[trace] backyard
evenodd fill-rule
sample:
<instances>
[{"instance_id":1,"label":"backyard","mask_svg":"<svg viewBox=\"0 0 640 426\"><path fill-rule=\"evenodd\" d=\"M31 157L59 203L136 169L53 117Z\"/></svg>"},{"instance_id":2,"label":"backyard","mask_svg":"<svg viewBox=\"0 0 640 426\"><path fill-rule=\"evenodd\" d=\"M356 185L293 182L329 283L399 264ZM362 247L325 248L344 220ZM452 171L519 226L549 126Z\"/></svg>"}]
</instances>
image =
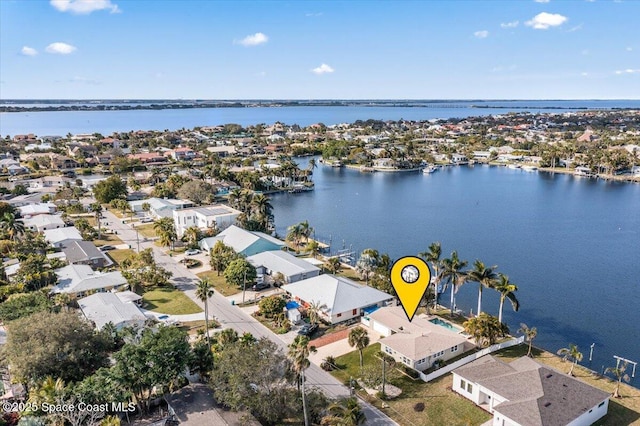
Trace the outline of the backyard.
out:
<instances>
[{"instance_id":1,"label":"backyard","mask_svg":"<svg viewBox=\"0 0 640 426\"><path fill-rule=\"evenodd\" d=\"M241 292L242 291L235 286L228 284L226 280L223 275L218 275L217 271L207 271L196 274L200 279L208 279L215 290L225 297L233 295Z\"/></svg>"},{"instance_id":2,"label":"backyard","mask_svg":"<svg viewBox=\"0 0 640 426\"><path fill-rule=\"evenodd\" d=\"M133 250L129 249L115 249L117 250L113 250L106 252L107 256L111 258L117 265L120 265L122 261L136 253Z\"/></svg>"}]
</instances>

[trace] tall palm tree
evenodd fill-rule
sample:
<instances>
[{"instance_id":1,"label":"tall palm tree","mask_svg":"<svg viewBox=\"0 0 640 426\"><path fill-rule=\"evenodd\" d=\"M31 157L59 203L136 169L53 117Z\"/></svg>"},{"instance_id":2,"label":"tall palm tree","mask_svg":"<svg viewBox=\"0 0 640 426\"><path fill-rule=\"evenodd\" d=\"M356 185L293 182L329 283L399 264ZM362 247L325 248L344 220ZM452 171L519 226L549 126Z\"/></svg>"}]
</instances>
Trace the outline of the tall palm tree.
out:
<instances>
[{"instance_id":1,"label":"tall palm tree","mask_svg":"<svg viewBox=\"0 0 640 426\"><path fill-rule=\"evenodd\" d=\"M434 242L428 247L428 251L422 252L418 255L431 264L432 272L433 273L432 280L435 290L435 304L437 308L438 302L438 298L439 294L438 292L440 283L442 279L442 264L441 257L442 251L440 242Z\"/></svg>"},{"instance_id":2,"label":"tall palm tree","mask_svg":"<svg viewBox=\"0 0 640 426\"><path fill-rule=\"evenodd\" d=\"M478 304L477 311L476 315L480 315L481 311L482 297L482 291L484 287L489 288L493 288L495 282L497 278L497 274L493 271L498 267L494 265L494 266L488 268L479 260L474 261L474 269L468 273L468 281L479 282Z\"/></svg>"},{"instance_id":3,"label":"tall palm tree","mask_svg":"<svg viewBox=\"0 0 640 426\"><path fill-rule=\"evenodd\" d=\"M528 348L527 357L531 357L532 346L532 342L533 340L537 335L537 329L538 328L534 327L529 328L525 323L521 323L520 326L520 330L519 328L518 333L523 333L526 341L528 342Z\"/></svg>"},{"instance_id":4,"label":"tall palm tree","mask_svg":"<svg viewBox=\"0 0 640 426\"><path fill-rule=\"evenodd\" d=\"M309 318L311 324L317 324L319 319L319 315L322 310L327 308L327 305L317 301L312 301L307 308L307 314Z\"/></svg>"},{"instance_id":5,"label":"tall palm tree","mask_svg":"<svg viewBox=\"0 0 640 426\"><path fill-rule=\"evenodd\" d=\"M341 267L341 263L339 258L337 257L332 257L327 259L323 265L329 272L333 274L337 274L340 271Z\"/></svg>"},{"instance_id":6,"label":"tall palm tree","mask_svg":"<svg viewBox=\"0 0 640 426\"><path fill-rule=\"evenodd\" d=\"M359 327L355 327L355 328L351 330L348 336L348 343L351 347L355 347L359 352L360 360L360 365L362 371L363 369L363 350L369 345L370 341L367 331L363 328Z\"/></svg>"},{"instance_id":7,"label":"tall palm tree","mask_svg":"<svg viewBox=\"0 0 640 426\"><path fill-rule=\"evenodd\" d=\"M164 246L170 246L173 250L173 242L177 239L177 235L174 226L174 220L171 218L165 217L167 218L162 218L155 222L153 226L154 231L158 234L160 244Z\"/></svg>"},{"instance_id":8,"label":"tall palm tree","mask_svg":"<svg viewBox=\"0 0 640 426\"><path fill-rule=\"evenodd\" d=\"M316 352L316 348L313 346L309 346L309 337L298 335L288 347L288 353L287 355L291 362L291 367L294 373L296 373L299 387L302 397L305 426L309 426L309 421L306 406L305 381L304 371L310 366L310 362L308 358L310 354Z\"/></svg>"},{"instance_id":9,"label":"tall palm tree","mask_svg":"<svg viewBox=\"0 0 640 426\"><path fill-rule=\"evenodd\" d=\"M98 229L98 239L101 239L101 216L103 209L101 204L97 202L96 203L92 203L90 206L90 211L94 213L96 222Z\"/></svg>"},{"instance_id":10,"label":"tall palm tree","mask_svg":"<svg viewBox=\"0 0 640 426\"><path fill-rule=\"evenodd\" d=\"M513 283L509 281L509 277L499 272L497 279L494 284L494 289L500 293L500 297L499 314L498 318L501 323L502 321L503 307L505 299L509 299L511 303L513 310L517 312L519 309L520 304L515 295L515 291L519 288Z\"/></svg>"},{"instance_id":11,"label":"tall palm tree","mask_svg":"<svg viewBox=\"0 0 640 426\"><path fill-rule=\"evenodd\" d=\"M625 373L628 363L625 361L615 367L609 367L605 369L605 373L609 373L613 374L617 381L616 386L613 393L613 398L620 398L621 396L619 391L621 382L623 379L626 383L630 381L629 375Z\"/></svg>"},{"instance_id":12,"label":"tall palm tree","mask_svg":"<svg viewBox=\"0 0 640 426\"><path fill-rule=\"evenodd\" d=\"M496 343L499 338L506 336L509 331L506 325L498 321L497 317L492 316L486 313L481 313L481 314L466 321L463 324L465 332L473 337L477 346L486 347Z\"/></svg>"},{"instance_id":13,"label":"tall palm tree","mask_svg":"<svg viewBox=\"0 0 640 426\"><path fill-rule=\"evenodd\" d=\"M306 220L299 224L300 228L300 232L301 236L305 238L305 242L308 243L309 239L309 238L313 232L313 228L308 224L310 223Z\"/></svg>"},{"instance_id":14,"label":"tall palm tree","mask_svg":"<svg viewBox=\"0 0 640 426\"><path fill-rule=\"evenodd\" d=\"M303 235L302 227L300 223L292 225L287 228L287 232L286 239L287 241L291 241L293 242L297 252L299 252L299 247L300 241Z\"/></svg>"},{"instance_id":15,"label":"tall palm tree","mask_svg":"<svg viewBox=\"0 0 640 426\"><path fill-rule=\"evenodd\" d=\"M204 303L205 311L205 318L206 338L209 351L211 351L211 347L209 331L209 325L208 321L209 317L208 312L208 300L214 295L214 291L211 284L209 280L205 278L200 280L197 285L196 292L196 297Z\"/></svg>"},{"instance_id":16,"label":"tall palm tree","mask_svg":"<svg viewBox=\"0 0 640 426\"><path fill-rule=\"evenodd\" d=\"M252 197L251 202L251 206L252 212L256 215L258 219L261 223L263 228L266 230L270 227L269 226L273 219L273 215L272 213L273 207L270 202L270 198L263 194L257 194Z\"/></svg>"},{"instance_id":17,"label":"tall palm tree","mask_svg":"<svg viewBox=\"0 0 640 426\"><path fill-rule=\"evenodd\" d=\"M443 259L442 264L443 269L442 272L442 276L448 281L451 286L451 297L450 302L452 316L454 314L455 304L455 296L460 286L464 284L468 279L467 272L463 270L467 266L468 262L459 259L457 251L453 251L450 258Z\"/></svg>"},{"instance_id":18,"label":"tall palm tree","mask_svg":"<svg viewBox=\"0 0 640 426\"><path fill-rule=\"evenodd\" d=\"M569 375L573 376L573 372L575 365L583 359L583 354L579 350L578 346L570 342L569 348L562 348L557 351L557 354L563 356L563 359L566 360L568 359L572 361L571 367L568 373Z\"/></svg>"},{"instance_id":19,"label":"tall palm tree","mask_svg":"<svg viewBox=\"0 0 640 426\"><path fill-rule=\"evenodd\" d=\"M6 231L10 239L14 241L21 235L25 233L25 227L23 221L17 220L15 214L10 212L5 212L0 221L0 228L5 231Z\"/></svg>"},{"instance_id":20,"label":"tall palm tree","mask_svg":"<svg viewBox=\"0 0 640 426\"><path fill-rule=\"evenodd\" d=\"M360 275L360 276L365 278L367 286L369 283L369 279L371 275L378 266L379 264L380 256L378 251L374 249L369 248L364 250L361 255L356 264L356 269Z\"/></svg>"}]
</instances>

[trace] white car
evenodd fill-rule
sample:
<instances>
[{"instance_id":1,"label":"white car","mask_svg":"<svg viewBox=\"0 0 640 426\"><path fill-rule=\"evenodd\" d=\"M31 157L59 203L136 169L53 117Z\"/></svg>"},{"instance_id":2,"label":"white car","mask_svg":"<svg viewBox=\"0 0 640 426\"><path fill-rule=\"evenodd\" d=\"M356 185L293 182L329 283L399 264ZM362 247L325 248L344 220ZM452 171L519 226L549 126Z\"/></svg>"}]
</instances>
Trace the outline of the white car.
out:
<instances>
[{"instance_id":1,"label":"white car","mask_svg":"<svg viewBox=\"0 0 640 426\"><path fill-rule=\"evenodd\" d=\"M189 256L199 254L200 252L200 250L198 249L190 249L185 251L185 255Z\"/></svg>"}]
</instances>

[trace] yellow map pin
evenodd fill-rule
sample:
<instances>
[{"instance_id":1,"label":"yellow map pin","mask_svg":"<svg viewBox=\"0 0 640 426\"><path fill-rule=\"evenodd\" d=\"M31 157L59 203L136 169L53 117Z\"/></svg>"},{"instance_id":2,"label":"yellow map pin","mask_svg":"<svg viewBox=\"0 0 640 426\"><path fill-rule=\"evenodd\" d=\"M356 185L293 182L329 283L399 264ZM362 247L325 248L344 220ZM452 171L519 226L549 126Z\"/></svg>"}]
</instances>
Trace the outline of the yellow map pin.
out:
<instances>
[{"instance_id":1,"label":"yellow map pin","mask_svg":"<svg viewBox=\"0 0 640 426\"><path fill-rule=\"evenodd\" d=\"M391 281L409 321L411 321L423 296L427 290L431 280L431 273L428 265L423 259L413 256L399 258L392 266L390 275Z\"/></svg>"}]
</instances>

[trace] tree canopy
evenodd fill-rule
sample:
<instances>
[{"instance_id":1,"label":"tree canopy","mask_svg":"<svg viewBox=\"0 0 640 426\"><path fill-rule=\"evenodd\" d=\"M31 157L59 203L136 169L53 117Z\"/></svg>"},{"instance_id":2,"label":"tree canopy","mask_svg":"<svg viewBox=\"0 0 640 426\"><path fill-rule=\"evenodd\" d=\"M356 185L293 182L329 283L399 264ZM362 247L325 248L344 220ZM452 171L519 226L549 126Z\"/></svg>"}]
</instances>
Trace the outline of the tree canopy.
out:
<instances>
[{"instance_id":1,"label":"tree canopy","mask_svg":"<svg viewBox=\"0 0 640 426\"><path fill-rule=\"evenodd\" d=\"M230 262L224 272L224 276L229 284L237 287L242 288L245 283L251 283L255 281L257 275L255 267L243 258L239 258Z\"/></svg>"},{"instance_id":2,"label":"tree canopy","mask_svg":"<svg viewBox=\"0 0 640 426\"><path fill-rule=\"evenodd\" d=\"M93 189L94 195L97 201L101 203L108 203L117 198L125 198L128 192L126 183L121 179L119 175L113 175L108 178L96 184Z\"/></svg>"}]
</instances>

